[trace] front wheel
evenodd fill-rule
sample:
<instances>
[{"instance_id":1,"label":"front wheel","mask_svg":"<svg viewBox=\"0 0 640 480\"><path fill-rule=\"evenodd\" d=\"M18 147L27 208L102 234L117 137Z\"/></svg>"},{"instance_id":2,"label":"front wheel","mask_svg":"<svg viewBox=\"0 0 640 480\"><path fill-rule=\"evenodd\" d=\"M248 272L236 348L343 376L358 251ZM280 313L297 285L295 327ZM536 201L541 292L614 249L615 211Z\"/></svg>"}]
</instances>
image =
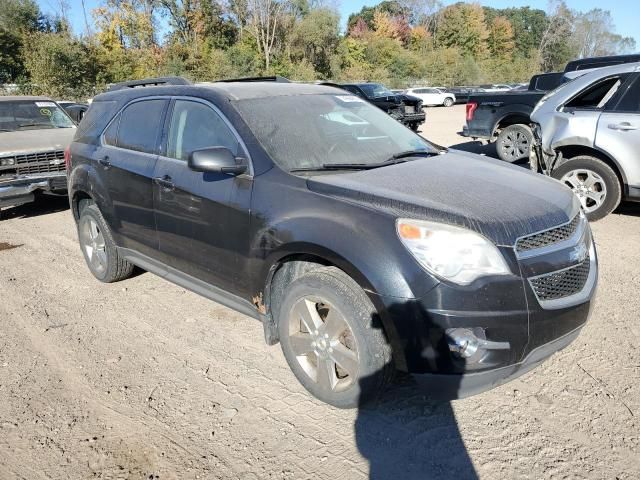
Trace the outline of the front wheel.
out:
<instances>
[{"instance_id":1,"label":"front wheel","mask_svg":"<svg viewBox=\"0 0 640 480\"><path fill-rule=\"evenodd\" d=\"M386 339L373 306L363 290L345 273L334 267L322 267L305 274L292 282L277 309L277 317L280 341L283 353L293 373L304 387L314 396L324 402L340 408L351 408L356 407L377 396L391 380L394 370L391 360L391 349Z\"/></svg>"},{"instance_id":2,"label":"front wheel","mask_svg":"<svg viewBox=\"0 0 640 480\"><path fill-rule=\"evenodd\" d=\"M613 211L619 204L621 200L621 184L616 174L611 167L599 159L594 157L585 155L572 158L553 170L551 176L555 178L573 190L580 200L585 214L590 221L596 221L603 218Z\"/></svg>"},{"instance_id":3,"label":"front wheel","mask_svg":"<svg viewBox=\"0 0 640 480\"><path fill-rule=\"evenodd\" d=\"M453 99L449 97L448 97L444 99L443 104L444 107L451 107L454 103Z\"/></svg>"}]
</instances>

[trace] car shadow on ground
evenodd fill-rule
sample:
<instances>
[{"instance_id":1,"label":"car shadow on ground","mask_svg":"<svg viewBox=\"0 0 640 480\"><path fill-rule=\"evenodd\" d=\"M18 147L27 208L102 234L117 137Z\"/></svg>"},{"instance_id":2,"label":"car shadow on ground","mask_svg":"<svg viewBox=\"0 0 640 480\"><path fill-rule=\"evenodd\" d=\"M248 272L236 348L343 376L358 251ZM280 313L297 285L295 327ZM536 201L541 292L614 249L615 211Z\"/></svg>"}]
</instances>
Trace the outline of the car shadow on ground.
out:
<instances>
[{"instance_id":1,"label":"car shadow on ground","mask_svg":"<svg viewBox=\"0 0 640 480\"><path fill-rule=\"evenodd\" d=\"M28 218L64 211L69 209L69 198L65 195L37 194L33 202L23 204L18 206L3 208L0 214L0 222L4 220L11 219Z\"/></svg>"},{"instance_id":2,"label":"car shadow on ground","mask_svg":"<svg viewBox=\"0 0 640 480\"><path fill-rule=\"evenodd\" d=\"M354 427L357 446L360 452L370 463L370 480L384 480L396 478L404 480L461 479L477 479L478 477L464 444L450 401L436 400L408 374L398 374L393 384L377 400L360 406ZM424 324L423 333L429 332L433 344L439 345L426 354L432 364L442 363L438 352L442 352L445 337L440 328L429 329L429 316L421 313ZM361 388L365 389L369 382L377 382L381 371L360 380ZM382 328L379 318L372 318L372 328ZM445 392L431 392L445 396L450 395L451 391ZM458 384L449 387L457 392Z\"/></svg>"},{"instance_id":3,"label":"car shadow on ground","mask_svg":"<svg viewBox=\"0 0 640 480\"><path fill-rule=\"evenodd\" d=\"M452 144L449 148L468 152L483 155L489 156L494 158L498 158L495 143L486 143L479 141L468 141L453 145Z\"/></svg>"}]
</instances>

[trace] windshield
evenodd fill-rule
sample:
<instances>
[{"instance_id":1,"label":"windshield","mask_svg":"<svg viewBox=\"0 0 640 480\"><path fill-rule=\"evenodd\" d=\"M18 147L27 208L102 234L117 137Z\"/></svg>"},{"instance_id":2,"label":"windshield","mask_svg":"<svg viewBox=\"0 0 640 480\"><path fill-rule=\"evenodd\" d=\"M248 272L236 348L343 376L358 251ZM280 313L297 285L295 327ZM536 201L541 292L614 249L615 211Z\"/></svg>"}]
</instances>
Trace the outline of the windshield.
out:
<instances>
[{"instance_id":1,"label":"windshield","mask_svg":"<svg viewBox=\"0 0 640 480\"><path fill-rule=\"evenodd\" d=\"M438 149L376 107L354 95L316 94L308 95L270 97L237 101L236 107L260 143L278 165L285 170L321 168L325 165L346 163L370 165L384 162L394 155L404 152L418 150L422 152L437 153Z\"/></svg>"},{"instance_id":2,"label":"windshield","mask_svg":"<svg viewBox=\"0 0 640 480\"><path fill-rule=\"evenodd\" d=\"M50 101L28 100L4 101L0 100L0 132L5 131L20 131L36 129L69 128L74 126L73 122L63 110L54 102Z\"/></svg>"},{"instance_id":3,"label":"windshield","mask_svg":"<svg viewBox=\"0 0 640 480\"><path fill-rule=\"evenodd\" d=\"M396 95L384 86L380 84L372 83L368 83L359 85L360 87L365 93L369 98L376 98Z\"/></svg>"}]
</instances>

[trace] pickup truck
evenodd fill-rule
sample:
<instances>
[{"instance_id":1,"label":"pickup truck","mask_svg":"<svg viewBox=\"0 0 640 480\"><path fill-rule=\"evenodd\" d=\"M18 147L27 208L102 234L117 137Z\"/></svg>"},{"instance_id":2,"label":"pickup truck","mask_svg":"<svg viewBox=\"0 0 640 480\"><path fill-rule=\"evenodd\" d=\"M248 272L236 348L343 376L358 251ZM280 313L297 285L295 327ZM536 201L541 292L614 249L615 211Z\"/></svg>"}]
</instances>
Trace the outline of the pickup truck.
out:
<instances>
[{"instance_id":1,"label":"pickup truck","mask_svg":"<svg viewBox=\"0 0 640 480\"><path fill-rule=\"evenodd\" d=\"M69 146L77 128L70 118L57 103L46 97L5 96L0 98L0 208L15 206L33 201L35 192L48 191L58 193L66 192L67 186L65 163L65 148Z\"/></svg>"},{"instance_id":2,"label":"pickup truck","mask_svg":"<svg viewBox=\"0 0 640 480\"><path fill-rule=\"evenodd\" d=\"M330 82L321 82L320 85L336 87L352 93L371 103L384 111L399 122L417 132L421 124L425 122L426 115L423 111L423 103L421 99L414 96L402 93L395 93L388 89L382 84L369 82L363 83L338 84Z\"/></svg>"},{"instance_id":3,"label":"pickup truck","mask_svg":"<svg viewBox=\"0 0 640 480\"><path fill-rule=\"evenodd\" d=\"M533 76L527 91L517 91L471 95L466 106L466 123L460 135L474 139L483 139L495 143L498 158L511 163L529 158L530 150L533 140L533 134L530 125L530 115L538 102L547 92L591 69L639 61L640 54L579 59L568 63L563 71Z\"/></svg>"}]
</instances>

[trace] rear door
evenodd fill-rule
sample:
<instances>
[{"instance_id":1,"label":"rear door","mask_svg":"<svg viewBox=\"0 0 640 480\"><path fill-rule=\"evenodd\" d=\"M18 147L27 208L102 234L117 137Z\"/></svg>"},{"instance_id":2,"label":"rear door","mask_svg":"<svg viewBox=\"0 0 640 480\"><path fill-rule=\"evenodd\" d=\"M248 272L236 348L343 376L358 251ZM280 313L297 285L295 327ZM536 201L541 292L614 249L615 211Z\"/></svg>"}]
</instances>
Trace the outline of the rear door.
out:
<instances>
[{"instance_id":1,"label":"rear door","mask_svg":"<svg viewBox=\"0 0 640 480\"><path fill-rule=\"evenodd\" d=\"M623 170L626 180L631 186L640 187L640 78L637 74L621 88L619 101L612 105L607 107L600 117L598 124L596 138L596 147L606 152L613 157Z\"/></svg>"},{"instance_id":2,"label":"rear door","mask_svg":"<svg viewBox=\"0 0 640 480\"><path fill-rule=\"evenodd\" d=\"M94 161L107 190L112 204L111 213L105 212L106 216L119 245L150 256L157 256L158 242L153 207L152 177L159 151L161 128L168 103L167 99L154 98L135 101L126 106L107 127L102 137L101 146L95 150Z\"/></svg>"},{"instance_id":3,"label":"rear door","mask_svg":"<svg viewBox=\"0 0 640 480\"><path fill-rule=\"evenodd\" d=\"M197 99L175 99L172 104L166 123L166 138L153 175L154 179L153 191L156 222L161 256L164 263L182 272L233 293L242 280L239 276L241 260L246 253L249 235L249 211L252 177L247 174L233 176L221 173L206 173L194 171L188 168L187 161L190 153L198 149L220 146L228 148L239 157L248 158L237 136L221 113L211 105Z\"/></svg>"}]
</instances>

